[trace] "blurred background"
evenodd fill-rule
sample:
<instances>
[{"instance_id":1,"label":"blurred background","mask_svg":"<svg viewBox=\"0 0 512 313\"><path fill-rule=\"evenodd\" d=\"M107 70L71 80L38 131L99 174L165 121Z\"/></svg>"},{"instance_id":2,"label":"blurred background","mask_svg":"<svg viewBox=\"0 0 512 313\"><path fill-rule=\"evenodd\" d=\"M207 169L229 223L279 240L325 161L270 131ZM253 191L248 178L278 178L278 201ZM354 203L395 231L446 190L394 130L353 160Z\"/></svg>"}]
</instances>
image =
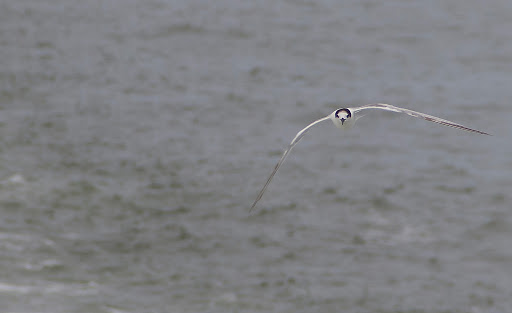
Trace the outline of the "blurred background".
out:
<instances>
[{"instance_id":1,"label":"blurred background","mask_svg":"<svg viewBox=\"0 0 512 313\"><path fill-rule=\"evenodd\" d=\"M28 0L0 2L0 312L214 312L507 312L512 306L512 143L510 139L512 112L512 2L504 0L390 1L279 0L275 1L203 0ZM301 128L339 108L378 102L388 103L442 117L493 134L486 137L387 112L372 112L349 131L339 131L329 121L314 127L294 150L251 215L247 211L287 145Z\"/></svg>"}]
</instances>

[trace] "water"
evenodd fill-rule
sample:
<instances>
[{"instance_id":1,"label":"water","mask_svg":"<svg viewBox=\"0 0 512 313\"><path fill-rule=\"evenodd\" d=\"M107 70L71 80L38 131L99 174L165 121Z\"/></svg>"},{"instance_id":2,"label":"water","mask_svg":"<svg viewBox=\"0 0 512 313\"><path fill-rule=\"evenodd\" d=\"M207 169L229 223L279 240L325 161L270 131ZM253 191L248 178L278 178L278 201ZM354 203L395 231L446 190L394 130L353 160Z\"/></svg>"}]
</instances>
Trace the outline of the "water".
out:
<instances>
[{"instance_id":1,"label":"water","mask_svg":"<svg viewBox=\"0 0 512 313\"><path fill-rule=\"evenodd\" d=\"M0 312L507 312L512 306L512 214L511 135L512 9L509 1L284 1L92 1L33 0L0 2ZM247 212L284 148L301 128L337 108L374 102L385 102L436 115L491 133L495 136L478 136L392 113L376 112L360 120L352 131L340 132L327 122L312 129L290 155L252 215Z\"/></svg>"}]
</instances>

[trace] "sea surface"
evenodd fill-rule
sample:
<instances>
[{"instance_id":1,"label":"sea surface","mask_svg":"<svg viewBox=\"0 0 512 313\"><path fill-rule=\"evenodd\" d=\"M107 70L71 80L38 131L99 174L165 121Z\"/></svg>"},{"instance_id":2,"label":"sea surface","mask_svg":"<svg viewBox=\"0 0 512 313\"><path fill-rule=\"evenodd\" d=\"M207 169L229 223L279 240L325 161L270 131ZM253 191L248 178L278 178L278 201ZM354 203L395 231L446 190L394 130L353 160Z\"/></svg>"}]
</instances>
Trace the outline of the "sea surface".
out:
<instances>
[{"instance_id":1,"label":"sea surface","mask_svg":"<svg viewBox=\"0 0 512 313\"><path fill-rule=\"evenodd\" d=\"M75 313L376 312L381 313L512 312L512 2L508 0L373 1L369 0L180 0L4 0L0 2L0 312L33 313ZM249 208L287 145L301 128L339 108L378 102L387 103L446 118L493 135L478 135L389 112L371 112L348 131L338 130L328 121L314 127L295 148L256 207L249 215Z\"/></svg>"}]
</instances>

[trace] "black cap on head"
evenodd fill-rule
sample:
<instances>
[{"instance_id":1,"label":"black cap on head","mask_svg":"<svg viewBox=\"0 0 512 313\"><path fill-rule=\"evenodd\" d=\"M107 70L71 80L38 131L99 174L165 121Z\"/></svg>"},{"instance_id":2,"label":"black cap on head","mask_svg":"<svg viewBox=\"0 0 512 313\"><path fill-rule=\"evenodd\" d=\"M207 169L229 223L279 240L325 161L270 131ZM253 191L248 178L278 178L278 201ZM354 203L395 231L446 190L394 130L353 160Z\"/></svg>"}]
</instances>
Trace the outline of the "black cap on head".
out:
<instances>
[{"instance_id":1,"label":"black cap on head","mask_svg":"<svg viewBox=\"0 0 512 313\"><path fill-rule=\"evenodd\" d=\"M347 118L350 118L351 117L351 113L350 110L349 110L345 108L340 108L342 109L338 109L335 113L335 117L338 118L339 118L339 113L342 112L346 112L347 116Z\"/></svg>"}]
</instances>

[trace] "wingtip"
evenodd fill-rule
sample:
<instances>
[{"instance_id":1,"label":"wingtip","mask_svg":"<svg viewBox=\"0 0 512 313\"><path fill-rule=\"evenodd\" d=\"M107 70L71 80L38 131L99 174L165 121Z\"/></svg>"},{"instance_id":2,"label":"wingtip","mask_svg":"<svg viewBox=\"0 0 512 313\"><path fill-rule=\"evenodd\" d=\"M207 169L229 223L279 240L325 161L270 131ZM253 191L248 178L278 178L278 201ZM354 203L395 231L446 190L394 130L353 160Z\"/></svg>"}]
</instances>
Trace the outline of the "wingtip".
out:
<instances>
[{"instance_id":1,"label":"wingtip","mask_svg":"<svg viewBox=\"0 0 512 313\"><path fill-rule=\"evenodd\" d=\"M477 130L479 131L475 131L478 133L483 135L494 136L492 134L485 132L481 131Z\"/></svg>"},{"instance_id":2,"label":"wingtip","mask_svg":"<svg viewBox=\"0 0 512 313\"><path fill-rule=\"evenodd\" d=\"M256 205L258 201L255 201L249 209L248 212L250 215L252 211Z\"/></svg>"}]
</instances>

